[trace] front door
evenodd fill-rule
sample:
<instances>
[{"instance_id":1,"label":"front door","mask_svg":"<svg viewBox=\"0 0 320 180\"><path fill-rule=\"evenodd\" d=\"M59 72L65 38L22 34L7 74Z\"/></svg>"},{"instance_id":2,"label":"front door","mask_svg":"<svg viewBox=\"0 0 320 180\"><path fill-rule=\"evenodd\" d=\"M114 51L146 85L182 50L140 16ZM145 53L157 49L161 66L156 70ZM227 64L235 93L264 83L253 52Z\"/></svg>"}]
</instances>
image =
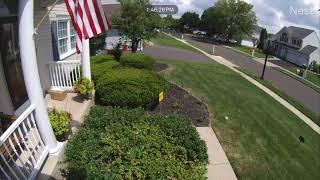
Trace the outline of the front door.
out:
<instances>
[{"instance_id":1,"label":"front door","mask_svg":"<svg viewBox=\"0 0 320 180\"><path fill-rule=\"evenodd\" d=\"M28 100L28 98L24 82L19 50L18 27L18 20L17 15L10 10L10 8L6 8L8 13L0 13L0 63L2 63L9 93L15 110L17 109ZM5 4L0 3L2 5L1 10L5 10Z\"/></svg>"}]
</instances>

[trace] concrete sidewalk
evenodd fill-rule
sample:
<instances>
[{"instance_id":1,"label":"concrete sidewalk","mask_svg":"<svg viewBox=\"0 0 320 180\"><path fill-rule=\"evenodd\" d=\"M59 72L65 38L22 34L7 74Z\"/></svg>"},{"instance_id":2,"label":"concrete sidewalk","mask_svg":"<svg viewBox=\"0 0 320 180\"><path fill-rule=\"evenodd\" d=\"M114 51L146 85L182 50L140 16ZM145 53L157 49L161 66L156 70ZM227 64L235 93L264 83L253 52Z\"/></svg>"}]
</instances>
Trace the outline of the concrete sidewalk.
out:
<instances>
[{"instance_id":1,"label":"concrete sidewalk","mask_svg":"<svg viewBox=\"0 0 320 180\"><path fill-rule=\"evenodd\" d=\"M208 172L207 176L209 180L237 180L237 178L227 157L223 149L216 136L211 127L196 127L196 129L200 135L201 139L205 141L207 146L208 158L209 156Z\"/></svg>"},{"instance_id":2,"label":"concrete sidewalk","mask_svg":"<svg viewBox=\"0 0 320 180\"><path fill-rule=\"evenodd\" d=\"M284 99L257 81L235 68L237 66L235 65L229 61L219 56L217 56L211 55L204 51L194 46L183 40L182 40L170 35L172 37L179 41L180 41L196 49L204 54L217 62L226 66L227 67L240 75L259 88L265 92L281 104L297 116L317 133L320 134L320 127L316 124L309 118L289 103Z\"/></svg>"}]
</instances>

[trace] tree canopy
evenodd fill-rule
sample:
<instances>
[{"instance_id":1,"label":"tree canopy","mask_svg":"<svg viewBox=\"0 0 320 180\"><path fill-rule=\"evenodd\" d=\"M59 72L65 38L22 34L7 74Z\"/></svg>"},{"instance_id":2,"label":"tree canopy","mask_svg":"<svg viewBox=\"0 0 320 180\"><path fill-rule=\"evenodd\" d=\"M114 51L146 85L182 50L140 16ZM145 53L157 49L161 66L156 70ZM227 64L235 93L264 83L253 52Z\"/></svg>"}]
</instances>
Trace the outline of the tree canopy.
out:
<instances>
[{"instance_id":1,"label":"tree canopy","mask_svg":"<svg viewBox=\"0 0 320 180\"><path fill-rule=\"evenodd\" d=\"M261 49L261 51L264 47L264 43L267 38L268 40L268 34L266 29L264 28L263 28L260 33L260 36L257 48Z\"/></svg>"},{"instance_id":2,"label":"tree canopy","mask_svg":"<svg viewBox=\"0 0 320 180\"><path fill-rule=\"evenodd\" d=\"M244 1L228 0L218 0L214 5L214 6L209 8L204 11L202 16L200 26L205 30L212 34L220 34L224 35L228 39L240 39L251 34L255 27L257 20L255 12L253 10L253 6Z\"/></svg>"},{"instance_id":3,"label":"tree canopy","mask_svg":"<svg viewBox=\"0 0 320 180\"><path fill-rule=\"evenodd\" d=\"M200 21L199 14L198 14L194 12L188 12L184 13L181 17L179 21L180 25L182 28L185 27L189 30L190 30L198 28Z\"/></svg>"},{"instance_id":4,"label":"tree canopy","mask_svg":"<svg viewBox=\"0 0 320 180\"><path fill-rule=\"evenodd\" d=\"M149 0L134 0L136 1L128 0L119 0L121 7L121 16L112 18L113 25L115 25L115 28L119 30L121 34L125 36L130 39L131 39L132 43L131 47L133 52L136 52L139 42L143 39L149 39L155 35L154 29L158 27L157 20L162 19L159 15L147 10L147 8L150 4Z\"/></svg>"}]
</instances>

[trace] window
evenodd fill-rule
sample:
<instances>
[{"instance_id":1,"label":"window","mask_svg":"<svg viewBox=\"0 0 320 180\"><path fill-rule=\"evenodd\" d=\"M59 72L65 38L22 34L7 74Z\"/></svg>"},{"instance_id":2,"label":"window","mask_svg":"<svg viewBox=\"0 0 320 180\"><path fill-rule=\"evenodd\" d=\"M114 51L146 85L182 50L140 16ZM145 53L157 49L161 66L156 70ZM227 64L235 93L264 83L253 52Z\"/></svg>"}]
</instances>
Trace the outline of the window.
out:
<instances>
[{"instance_id":1,"label":"window","mask_svg":"<svg viewBox=\"0 0 320 180\"><path fill-rule=\"evenodd\" d=\"M280 41L288 42L288 38L287 33L283 33L280 38Z\"/></svg>"},{"instance_id":2,"label":"window","mask_svg":"<svg viewBox=\"0 0 320 180\"><path fill-rule=\"evenodd\" d=\"M73 26L70 20L68 19L59 19L61 20L57 20L57 28L58 48L60 56L60 59L62 59L74 53L75 51L76 38L76 34L74 30Z\"/></svg>"}]
</instances>

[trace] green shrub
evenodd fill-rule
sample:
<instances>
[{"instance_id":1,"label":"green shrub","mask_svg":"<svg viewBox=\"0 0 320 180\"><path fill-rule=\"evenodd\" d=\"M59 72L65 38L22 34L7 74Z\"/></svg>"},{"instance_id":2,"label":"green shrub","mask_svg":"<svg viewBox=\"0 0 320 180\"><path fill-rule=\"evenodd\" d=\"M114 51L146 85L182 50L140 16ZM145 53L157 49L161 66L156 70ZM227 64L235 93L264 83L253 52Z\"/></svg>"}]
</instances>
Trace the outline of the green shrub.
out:
<instances>
[{"instance_id":1,"label":"green shrub","mask_svg":"<svg viewBox=\"0 0 320 180\"><path fill-rule=\"evenodd\" d=\"M116 43L118 44L112 49L111 53L116 61L120 61L120 59L122 55L122 50L120 49L121 45L120 43Z\"/></svg>"},{"instance_id":2,"label":"green shrub","mask_svg":"<svg viewBox=\"0 0 320 180\"><path fill-rule=\"evenodd\" d=\"M82 95L82 96L87 97L91 94L92 94L94 89L94 85L93 82L86 78L82 78L78 80L75 84L75 91Z\"/></svg>"},{"instance_id":3,"label":"green shrub","mask_svg":"<svg viewBox=\"0 0 320 180\"><path fill-rule=\"evenodd\" d=\"M93 56L89 59L91 60L91 64L92 80L95 82L97 82L97 80L100 76L104 74L118 64L112 55L95 55L97 56Z\"/></svg>"},{"instance_id":4,"label":"green shrub","mask_svg":"<svg viewBox=\"0 0 320 180\"><path fill-rule=\"evenodd\" d=\"M140 69L145 69L152 70L154 65L155 61L152 57L145 55L141 53L128 53L123 55L122 55L120 59L120 64L123 66L128 67L132 67Z\"/></svg>"},{"instance_id":5,"label":"green shrub","mask_svg":"<svg viewBox=\"0 0 320 180\"><path fill-rule=\"evenodd\" d=\"M75 175L74 179L94 178L127 179L205 179L206 165L208 160L207 151L205 144L199 137L195 129L192 125L189 119L173 116L164 116L147 114L141 109L128 110L119 108L103 107L98 107L92 108L83 125L74 137L70 139L66 147L66 162L71 176Z\"/></svg>"},{"instance_id":6,"label":"green shrub","mask_svg":"<svg viewBox=\"0 0 320 180\"><path fill-rule=\"evenodd\" d=\"M134 108L138 107L142 107L146 109L150 109L154 107L158 102L159 93L168 89L168 84L166 80L152 71L133 69L122 68L111 70L107 73L99 78L97 83L96 90L96 102L102 105L107 105L125 107Z\"/></svg>"},{"instance_id":7,"label":"green shrub","mask_svg":"<svg viewBox=\"0 0 320 180\"><path fill-rule=\"evenodd\" d=\"M54 133L56 137L59 141L64 141L67 137L70 131L70 114L66 112L59 112L55 109L52 110L48 112L51 125L53 129Z\"/></svg>"}]
</instances>

